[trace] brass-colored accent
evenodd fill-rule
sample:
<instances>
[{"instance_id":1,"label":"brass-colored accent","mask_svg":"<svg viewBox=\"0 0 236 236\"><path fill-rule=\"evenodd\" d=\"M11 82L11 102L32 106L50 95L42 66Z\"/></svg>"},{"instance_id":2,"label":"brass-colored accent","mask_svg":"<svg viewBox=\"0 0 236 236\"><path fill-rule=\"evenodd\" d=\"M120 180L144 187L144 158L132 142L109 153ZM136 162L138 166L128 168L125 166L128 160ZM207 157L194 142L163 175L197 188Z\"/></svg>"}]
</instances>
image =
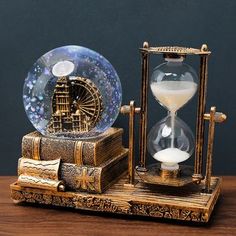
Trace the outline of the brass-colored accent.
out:
<instances>
[{"instance_id":1,"label":"brass-colored accent","mask_svg":"<svg viewBox=\"0 0 236 236\"><path fill-rule=\"evenodd\" d=\"M210 112L209 128L208 135L208 141L207 152L207 156L206 169L205 192L210 193L211 191L210 186L212 171L212 159L213 143L214 139L215 121L216 107L211 107Z\"/></svg>"},{"instance_id":2,"label":"brass-colored accent","mask_svg":"<svg viewBox=\"0 0 236 236\"><path fill-rule=\"evenodd\" d=\"M202 51L200 52L208 52L208 48L207 44L204 44L202 45L200 50Z\"/></svg>"},{"instance_id":3,"label":"brass-colored accent","mask_svg":"<svg viewBox=\"0 0 236 236\"><path fill-rule=\"evenodd\" d=\"M200 55L200 71L199 78L200 82L199 84L198 105L197 111L196 130L196 136L195 155L195 159L193 179L196 183L199 183L203 178L202 172L203 162L202 160L203 158L204 134L204 117L206 101L207 86L208 72L208 54L204 55ZM201 51L205 51L204 52L208 50L206 45L202 45Z\"/></svg>"},{"instance_id":4,"label":"brass-colored accent","mask_svg":"<svg viewBox=\"0 0 236 236\"><path fill-rule=\"evenodd\" d=\"M189 166L184 165L180 165L180 169L175 171L169 171L161 169L161 167L159 163L158 163L147 166L147 170L148 171L144 172L137 171L138 177L139 175L141 181L148 184L157 185L164 185L168 186L181 187L189 184L193 182L192 178L193 168Z\"/></svg>"},{"instance_id":5,"label":"brass-colored accent","mask_svg":"<svg viewBox=\"0 0 236 236\"><path fill-rule=\"evenodd\" d=\"M146 166L147 138L147 115L148 95L148 88L149 68L149 54L145 51L141 50L142 60L142 81L140 99L141 99L140 106L141 110L140 113L140 117L139 146L139 165L136 167L138 171L147 171ZM147 49L149 48L149 44L146 42L144 42L143 46L146 50Z\"/></svg>"},{"instance_id":6,"label":"brass-colored accent","mask_svg":"<svg viewBox=\"0 0 236 236\"><path fill-rule=\"evenodd\" d=\"M58 175L60 164L60 159L48 161L44 161L25 158L21 158L19 159L18 170L18 174L19 176L17 181L20 186L25 187L37 188L46 189L54 191L62 191L64 183L63 182L59 180Z\"/></svg>"},{"instance_id":7,"label":"brass-colored accent","mask_svg":"<svg viewBox=\"0 0 236 236\"><path fill-rule=\"evenodd\" d=\"M171 46L153 47L149 47L149 46L141 48L140 50L143 52L145 52L155 54L163 54L168 55L166 54L179 55L184 55L182 56L191 55L208 55L212 52L208 51L206 44L204 44L201 49L191 48L175 46Z\"/></svg>"},{"instance_id":8,"label":"brass-colored accent","mask_svg":"<svg viewBox=\"0 0 236 236\"><path fill-rule=\"evenodd\" d=\"M224 122L227 118L227 117L224 113L220 112L215 112L214 118L214 122L219 123L220 123ZM204 119L206 120L210 120L211 118L211 113L205 113L204 115Z\"/></svg>"},{"instance_id":9,"label":"brass-colored accent","mask_svg":"<svg viewBox=\"0 0 236 236\"><path fill-rule=\"evenodd\" d=\"M129 114L130 112L130 105L124 105L120 108L120 112L125 115L125 114ZM140 107L135 107L135 113L138 113L136 114L140 113L141 110Z\"/></svg>"},{"instance_id":10,"label":"brass-colored accent","mask_svg":"<svg viewBox=\"0 0 236 236\"><path fill-rule=\"evenodd\" d=\"M33 140L33 159L38 160L40 160L40 147L41 137L35 137Z\"/></svg>"},{"instance_id":11,"label":"brass-colored accent","mask_svg":"<svg viewBox=\"0 0 236 236\"><path fill-rule=\"evenodd\" d=\"M135 115L136 113L140 113L140 108L135 107L135 101L130 101L130 105L129 106L127 105L122 106L120 110L122 114L129 114L129 154L128 169L128 173L129 179L128 184L126 183L127 186L134 186L135 182L135 175L134 170L135 162L134 153L135 141L134 137L135 137L134 133L135 119Z\"/></svg>"},{"instance_id":12,"label":"brass-colored accent","mask_svg":"<svg viewBox=\"0 0 236 236\"><path fill-rule=\"evenodd\" d=\"M82 173L81 176L76 177L76 180L78 188L80 188L80 187L85 190L90 189L90 190L94 190L94 188L93 184L95 181L95 180L94 176L92 176L88 175L87 171L87 167L85 167L82 169Z\"/></svg>"},{"instance_id":13,"label":"brass-colored accent","mask_svg":"<svg viewBox=\"0 0 236 236\"><path fill-rule=\"evenodd\" d=\"M131 101L130 104L129 122L129 158L128 167L129 179L129 183L133 185L134 183L134 167L135 163L134 154L134 144L135 146L134 134L135 116L135 102L133 101Z\"/></svg>"},{"instance_id":14,"label":"brass-colored accent","mask_svg":"<svg viewBox=\"0 0 236 236\"><path fill-rule=\"evenodd\" d=\"M58 190L60 192L64 192L65 190L65 186L62 182L60 185L59 183Z\"/></svg>"},{"instance_id":15,"label":"brass-colored accent","mask_svg":"<svg viewBox=\"0 0 236 236\"><path fill-rule=\"evenodd\" d=\"M149 49L149 44L146 40L143 44L143 48L147 49L148 47Z\"/></svg>"},{"instance_id":16,"label":"brass-colored accent","mask_svg":"<svg viewBox=\"0 0 236 236\"><path fill-rule=\"evenodd\" d=\"M169 179L173 180L171 179L176 178L180 176L180 169L174 170L168 170L160 168L159 173L160 177L164 179Z\"/></svg>"},{"instance_id":17,"label":"brass-colored accent","mask_svg":"<svg viewBox=\"0 0 236 236\"><path fill-rule=\"evenodd\" d=\"M74 153L74 158L75 164L79 165L83 165L83 160L82 156L83 152L82 153L83 149L83 141L78 140L75 142Z\"/></svg>"},{"instance_id":18,"label":"brass-colored accent","mask_svg":"<svg viewBox=\"0 0 236 236\"><path fill-rule=\"evenodd\" d=\"M203 191L207 193L211 193L212 190L210 189L211 185L212 167L212 159L213 149L214 137L215 123L218 122L220 123L226 120L226 115L220 112L216 112L216 107L211 107L210 112L209 114L205 114L204 117L205 119L209 120L208 139L207 154L206 167L205 186L203 190Z\"/></svg>"},{"instance_id":19,"label":"brass-colored accent","mask_svg":"<svg viewBox=\"0 0 236 236\"><path fill-rule=\"evenodd\" d=\"M202 194L201 191L205 183L198 185L193 184L177 189L173 187L165 186L155 186L155 188L151 185L148 187L140 182L133 188L127 188L124 184L128 179L123 177L103 194L95 194L80 192L73 192L69 191L65 192L55 192L41 189L20 187L17 183L11 185L11 198L16 201L21 202L28 202L38 204L54 205L64 207L101 212L108 212L110 213L134 216L138 215L140 216L172 219L184 221L201 222L205 223L209 220L220 193L221 182L221 178L213 177L211 183L212 194Z\"/></svg>"},{"instance_id":20,"label":"brass-colored accent","mask_svg":"<svg viewBox=\"0 0 236 236\"><path fill-rule=\"evenodd\" d=\"M74 77L62 77L58 78L57 83L55 87L53 99L52 103L53 112L51 120L48 126L48 131L51 133L65 133L73 131L74 132L87 132L92 129L101 117L103 107L102 102L102 97L99 90L96 86L90 79L79 77Z\"/></svg>"}]
</instances>

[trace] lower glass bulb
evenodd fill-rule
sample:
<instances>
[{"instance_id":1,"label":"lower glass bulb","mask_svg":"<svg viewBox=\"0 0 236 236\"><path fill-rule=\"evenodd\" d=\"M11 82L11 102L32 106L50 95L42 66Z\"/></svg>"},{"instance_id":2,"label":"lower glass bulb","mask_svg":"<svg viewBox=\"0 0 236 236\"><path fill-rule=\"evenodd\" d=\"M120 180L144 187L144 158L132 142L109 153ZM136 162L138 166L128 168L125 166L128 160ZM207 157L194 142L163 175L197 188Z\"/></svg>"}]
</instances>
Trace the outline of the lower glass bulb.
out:
<instances>
[{"instance_id":1,"label":"lower glass bulb","mask_svg":"<svg viewBox=\"0 0 236 236\"><path fill-rule=\"evenodd\" d=\"M153 156L154 159L161 162L161 169L172 170L176 170L180 168L178 164L188 159L192 154L194 150L194 137L192 132L190 128L179 118L174 114L170 114L155 125L150 131L148 135L148 140L147 144L149 153Z\"/></svg>"}]
</instances>

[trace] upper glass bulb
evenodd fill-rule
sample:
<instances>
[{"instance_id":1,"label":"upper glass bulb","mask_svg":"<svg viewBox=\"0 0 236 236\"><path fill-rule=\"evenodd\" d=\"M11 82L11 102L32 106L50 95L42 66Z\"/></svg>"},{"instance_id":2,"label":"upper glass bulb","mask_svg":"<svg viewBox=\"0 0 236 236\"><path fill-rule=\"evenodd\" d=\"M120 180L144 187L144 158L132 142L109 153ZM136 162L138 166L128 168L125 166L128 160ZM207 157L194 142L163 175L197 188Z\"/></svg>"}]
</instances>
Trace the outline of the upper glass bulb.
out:
<instances>
[{"instance_id":1,"label":"upper glass bulb","mask_svg":"<svg viewBox=\"0 0 236 236\"><path fill-rule=\"evenodd\" d=\"M154 96L160 104L172 112L175 112L185 105L194 95L197 89L197 75L194 69L190 66L184 63L183 62L183 58L165 58L166 62L160 65L155 68L151 77L150 84L152 92Z\"/></svg>"},{"instance_id":2,"label":"upper glass bulb","mask_svg":"<svg viewBox=\"0 0 236 236\"><path fill-rule=\"evenodd\" d=\"M25 81L23 91L23 100L26 113L29 119L36 129L44 135L71 138L90 138L98 135L110 127L114 122L119 112L122 96L122 90L119 78L115 70L108 60L98 53L87 48L76 46L65 46L51 50L39 58L30 70Z\"/></svg>"}]
</instances>

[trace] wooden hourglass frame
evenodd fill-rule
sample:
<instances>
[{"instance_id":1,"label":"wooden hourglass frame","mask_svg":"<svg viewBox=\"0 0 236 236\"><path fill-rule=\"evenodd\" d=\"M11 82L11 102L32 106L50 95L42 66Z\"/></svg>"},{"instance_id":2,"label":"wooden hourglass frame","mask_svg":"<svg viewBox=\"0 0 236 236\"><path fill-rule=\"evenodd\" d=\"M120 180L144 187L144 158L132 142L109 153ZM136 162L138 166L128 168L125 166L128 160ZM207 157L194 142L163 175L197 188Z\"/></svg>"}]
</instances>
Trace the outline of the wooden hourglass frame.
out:
<instances>
[{"instance_id":1,"label":"wooden hourglass frame","mask_svg":"<svg viewBox=\"0 0 236 236\"><path fill-rule=\"evenodd\" d=\"M130 111L130 119L134 120L135 113L139 113L140 115L139 149L139 163L136 167L136 171L143 182L151 184L156 184L174 186L183 186L193 182L199 184L205 179L203 191L209 193L212 191L210 187L212 172L212 157L214 134L215 122L222 122L226 119L226 115L220 112L217 112L214 106L211 108L209 113L205 113L208 72L208 58L211 53L206 44L202 45L201 49L178 47L150 47L148 43L144 41L143 48L140 48L142 63L142 69L141 100L140 108L136 108L133 101L130 105L130 109L126 108L126 112ZM146 166L147 148L147 127L148 107L149 65L150 55L155 55L157 54L161 54L169 58L174 58L185 57L189 55L198 55L200 58L199 81L198 100L196 123L196 136L195 153L194 172L192 174L188 167L182 166L182 176L173 178L171 178L170 173L163 172L158 178L156 166L149 168ZM134 185L135 181L134 173L135 165L134 167L133 153L134 141L133 132L133 122L130 122L130 148L129 175L130 183L128 184ZM204 137L204 126L207 119L209 122L208 141L206 163L206 172L204 177L203 173L203 159Z\"/></svg>"}]
</instances>

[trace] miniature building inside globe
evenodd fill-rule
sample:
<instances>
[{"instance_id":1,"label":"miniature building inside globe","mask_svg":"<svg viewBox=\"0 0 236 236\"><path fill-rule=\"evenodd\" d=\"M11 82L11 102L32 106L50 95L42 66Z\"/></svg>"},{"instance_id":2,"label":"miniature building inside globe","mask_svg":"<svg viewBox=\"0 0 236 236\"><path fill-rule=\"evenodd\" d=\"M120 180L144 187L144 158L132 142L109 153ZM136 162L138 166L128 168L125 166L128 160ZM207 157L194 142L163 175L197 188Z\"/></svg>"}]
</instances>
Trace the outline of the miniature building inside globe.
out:
<instances>
[{"instance_id":1,"label":"miniature building inside globe","mask_svg":"<svg viewBox=\"0 0 236 236\"><path fill-rule=\"evenodd\" d=\"M101 95L99 91L95 85L91 80L80 77L67 77L65 76L58 79L54 90L53 103L53 112L51 120L48 127L49 132L87 132L92 129L101 116L102 108L102 99Z\"/></svg>"}]
</instances>

